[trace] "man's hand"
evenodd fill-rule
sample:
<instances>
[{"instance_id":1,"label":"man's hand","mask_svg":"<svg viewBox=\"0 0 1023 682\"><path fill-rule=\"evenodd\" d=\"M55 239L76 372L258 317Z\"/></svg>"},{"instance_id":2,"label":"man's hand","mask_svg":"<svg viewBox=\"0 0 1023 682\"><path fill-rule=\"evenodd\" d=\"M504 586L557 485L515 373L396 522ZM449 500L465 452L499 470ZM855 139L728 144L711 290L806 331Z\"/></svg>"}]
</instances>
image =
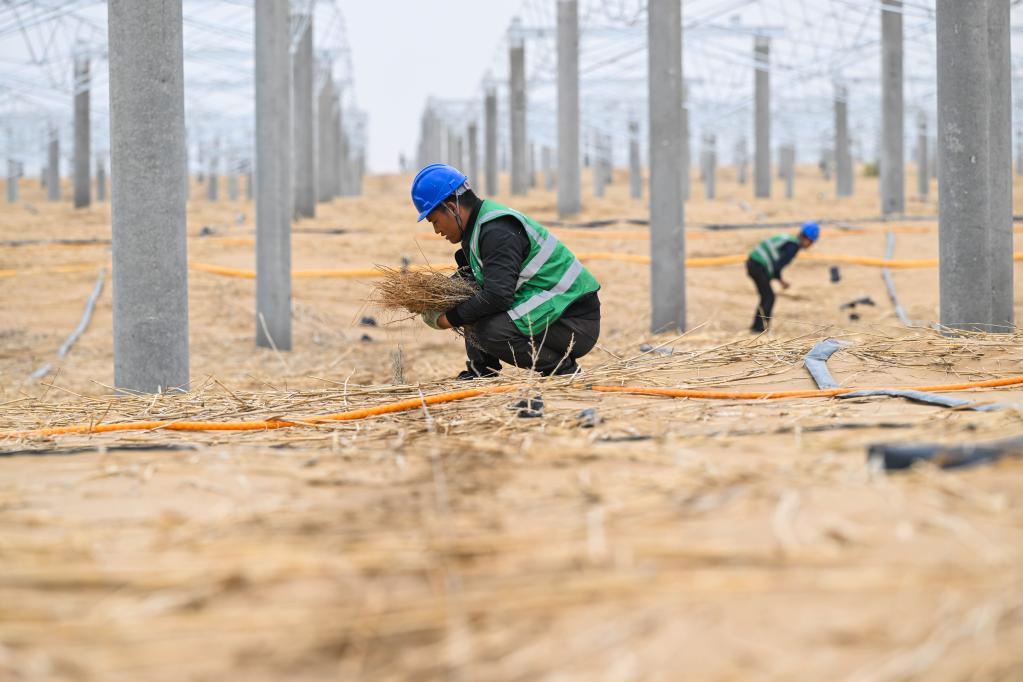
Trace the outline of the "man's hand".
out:
<instances>
[{"instance_id":1,"label":"man's hand","mask_svg":"<svg viewBox=\"0 0 1023 682\"><path fill-rule=\"evenodd\" d=\"M440 330L452 328L452 326L447 320L446 315L439 311L426 311L421 314L421 316L424 322L431 328Z\"/></svg>"},{"instance_id":2,"label":"man's hand","mask_svg":"<svg viewBox=\"0 0 1023 682\"><path fill-rule=\"evenodd\" d=\"M787 289L791 286L790 285L787 281L784 280L779 278L779 281L783 289Z\"/></svg>"}]
</instances>

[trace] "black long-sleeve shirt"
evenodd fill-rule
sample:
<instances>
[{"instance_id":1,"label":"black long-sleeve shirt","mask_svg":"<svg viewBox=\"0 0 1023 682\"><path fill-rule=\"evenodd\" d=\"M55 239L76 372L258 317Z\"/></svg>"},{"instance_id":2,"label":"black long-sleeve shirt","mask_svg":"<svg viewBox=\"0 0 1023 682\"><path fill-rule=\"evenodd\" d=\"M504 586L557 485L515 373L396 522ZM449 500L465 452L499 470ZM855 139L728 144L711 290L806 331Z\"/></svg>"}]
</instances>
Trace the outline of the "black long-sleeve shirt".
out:
<instances>
[{"instance_id":1,"label":"black long-sleeve shirt","mask_svg":"<svg viewBox=\"0 0 1023 682\"><path fill-rule=\"evenodd\" d=\"M781 279L781 272L796 256L801 247L798 241L796 242L786 242L781 245L778 250L778 257L775 262L774 279Z\"/></svg>"},{"instance_id":2,"label":"black long-sleeve shirt","mask_svg":"<svg viewBox=\"0 0 1023 682\"><path fill-rule=\"evenodd\" d=\"M484 223L479 239L479 254L485 281L480 291L472 298L459 304L445 313L449 323L456 327L471 324L477 320L507 311L512 307L519 275L530 253L530 241L520 221L510 216L503 216ZM454 255L461 272L466 272L473 229L483 202L478 200L466 223L460 250ZM581 297L566 309L563 316L582 317L599 316L599 300L595 292Z\"/></svg>"}]
</instances>

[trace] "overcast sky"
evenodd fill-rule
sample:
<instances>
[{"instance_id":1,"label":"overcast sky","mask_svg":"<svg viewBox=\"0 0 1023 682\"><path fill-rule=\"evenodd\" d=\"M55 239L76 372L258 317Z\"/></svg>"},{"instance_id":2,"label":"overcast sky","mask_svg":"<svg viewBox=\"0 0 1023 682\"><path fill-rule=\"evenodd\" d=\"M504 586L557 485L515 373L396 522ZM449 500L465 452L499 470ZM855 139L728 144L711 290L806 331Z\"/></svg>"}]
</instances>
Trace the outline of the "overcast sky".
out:
<instances>
[{"instance_id":1,"label":"overcast sky","mask_svg":"<svg viewBox=\"0 0 1023 682\"><path fill-rule=\"evenodd\" d=\"M414 0L362 0L342 3L351 46L357 98L369 119L369 167L376 172L397 171L400 152L414 160L419 128L419 120L428 95L455 98L476 97L480 92L480 82L511 19L520 5L519 0L432 0L425 2Z\"/></svg>"}]
</instances>

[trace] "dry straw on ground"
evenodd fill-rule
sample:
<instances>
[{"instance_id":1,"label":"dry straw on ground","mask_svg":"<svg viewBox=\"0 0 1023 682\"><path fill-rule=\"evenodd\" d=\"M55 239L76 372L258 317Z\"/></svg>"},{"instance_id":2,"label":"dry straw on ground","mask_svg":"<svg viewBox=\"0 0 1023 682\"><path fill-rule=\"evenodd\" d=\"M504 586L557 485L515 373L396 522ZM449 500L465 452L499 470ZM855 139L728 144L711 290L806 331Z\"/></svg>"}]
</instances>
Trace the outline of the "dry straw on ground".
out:
<instances>
[{"instance_id":1,"label":"dry straw on ground","mask_svg":"<svg viewBox=\"0 0 1023 682\"><path fill-rule=\"evenodd\" d=\"M414 314L420 314L429 311L445 311L470 298L478 291L478 287L473 283L459 277L451 277L440 272L424 270L413 271L396 269L383 266L376 266L383 274L381 281L375 285L373 302L387 311L404 310Z\"/></svg>"}]
</instances>

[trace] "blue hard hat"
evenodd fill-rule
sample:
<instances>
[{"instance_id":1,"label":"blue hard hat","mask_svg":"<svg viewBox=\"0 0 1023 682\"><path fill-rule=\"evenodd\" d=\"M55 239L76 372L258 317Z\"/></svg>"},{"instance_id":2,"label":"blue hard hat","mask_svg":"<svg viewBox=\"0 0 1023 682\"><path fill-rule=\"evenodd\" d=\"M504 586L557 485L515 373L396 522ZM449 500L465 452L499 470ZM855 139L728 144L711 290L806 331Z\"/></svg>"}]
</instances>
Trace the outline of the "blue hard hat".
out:
<instances>
[{"instance_id":1,"label":"blue hard hat","mask_svg":"<svg viewBox=\"0 0 1023 682\"><path fill-rule=\"evenodd\" d=\"M411 189L412 202L419 213L417 222L422 220L432 211L466 182L467 176L448 164L435 163L427 166L419 171L413 181Z\"/></svg>"},{"instance_id":2,"label":"blue hard hat","mask_svg":"<svg viewBox=\"0 0 1023 682\"><path fill-rule=\"evenodd\" d=\"M817 222L810 221L803 224L800 232L800 236L804 236L812 242L816 242L820 235L820 228Z\"/></svg>"}]
</instances>

